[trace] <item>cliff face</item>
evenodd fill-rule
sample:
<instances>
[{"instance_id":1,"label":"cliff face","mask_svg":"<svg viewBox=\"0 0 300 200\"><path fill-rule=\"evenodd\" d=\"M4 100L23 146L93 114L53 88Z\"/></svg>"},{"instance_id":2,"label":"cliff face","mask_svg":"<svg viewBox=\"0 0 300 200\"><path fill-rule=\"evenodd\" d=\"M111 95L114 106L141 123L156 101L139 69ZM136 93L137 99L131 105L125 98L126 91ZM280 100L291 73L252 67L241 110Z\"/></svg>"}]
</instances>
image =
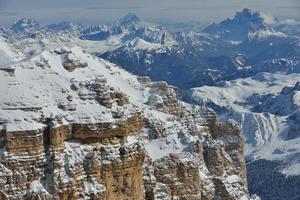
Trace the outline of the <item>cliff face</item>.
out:
<instances>
[{"instance_id":1,"label":"cliff face","mask_svg":"<svg viewBox=\"0 0 300 200\"><path fill-rule=\"evenodd\" d=\"M0 199L87 199L110 200L165 200L169 199L192 200L211 200L216 199L231 200L250 199L247 188L245 164L243 158L243 143L239 130L231 123L219 124L214 113L208 109L189 105L179 101L173 89L164 82L152 82L145 77L138 78L105 61L100 61L75 48L75 49L47 52L16 69L14 77L0 71L3 78L1 84L7 85L3 95L12 95L12 98L2 97L1 102L0 123L1 127L0 138ZM39 93L39 101L35 104L32 99L20 98L19 93L11 93L15 86L12 82L19 86L26 81L42 81L33 84L26 95L33 95L31 91ZM63 58L71 57L74 63L84 63L84 67L72 65L72 70L65 69ZM47 85L45 92L42 84Z\"/></svg>"},{"instance_id":2,"label":"cliff face","mask_svg":"<svg viewBox=\"0 0 300 200\"><path fill-rule=\"evenodd\" d=\"M144 148L143 139L137 140L134 144L129 141L132 137L139 137L142 129L147 129L145 119L135 117L127 120L117 127L112 124L73 124L54 127L48 126L44 129L39 130L10 132L2 131L1 135L2 143L1 148L7 150L1 156L1 186L2 198L7 199L78 199L82 198L99 199L168 199L176 197L183 199L215 199L218 194L224 199L239 199L247 193L245 166L242 155L242 142L239 132L222 127L217 131L224 131L217 136L208 130L208 134L202 137L199 131L191 130L190 134L196 138L195 142L179 153L171 153L158 159L152 159ZM187 140L184 135L177 135L182 140ZM158 140L168 138L161 135ZM216 140L214 137L224 137Z\"/></svg>"}]
</instances>

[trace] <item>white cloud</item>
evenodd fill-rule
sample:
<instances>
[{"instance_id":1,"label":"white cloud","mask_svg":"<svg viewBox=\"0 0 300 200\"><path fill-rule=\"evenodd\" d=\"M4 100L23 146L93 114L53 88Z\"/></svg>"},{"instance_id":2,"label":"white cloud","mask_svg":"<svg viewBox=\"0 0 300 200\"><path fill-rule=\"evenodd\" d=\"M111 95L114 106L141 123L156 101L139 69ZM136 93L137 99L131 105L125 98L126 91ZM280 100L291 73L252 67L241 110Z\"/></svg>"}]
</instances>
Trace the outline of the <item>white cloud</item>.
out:
<instances>
[{"instance_id":1,"label":"white cloud","mask_svg":"<svg viewBox=\"0 0 300 200\"><path fill-rule=\"evenodd\" d=\"M269 14L267 14L263 12L261 14L264 19L265 22L269 24L273 24L276 23L276 18L273 16Z\"/></svg>"}]
</instances>

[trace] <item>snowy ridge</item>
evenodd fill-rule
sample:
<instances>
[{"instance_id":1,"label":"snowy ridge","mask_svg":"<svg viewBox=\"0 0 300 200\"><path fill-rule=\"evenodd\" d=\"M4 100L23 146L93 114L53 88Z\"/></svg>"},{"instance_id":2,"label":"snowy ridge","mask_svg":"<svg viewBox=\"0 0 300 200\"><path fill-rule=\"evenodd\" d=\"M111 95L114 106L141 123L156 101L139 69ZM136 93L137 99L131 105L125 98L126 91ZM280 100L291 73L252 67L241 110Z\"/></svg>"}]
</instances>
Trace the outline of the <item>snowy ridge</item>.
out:
<instances>
[{"instance_id":1,"label":"snowy ridge","mask_svg":"<svg viewBox=\"0 0 300 200\"><path fill-rule=\"evenodd\" d=\"M144 40L139 38L135 38L135 39L129 42L128 45L129 48L133 48L135 50L153 50L161 48L163 46L160 44L154 43L150 43Z\"/></svg>"}]
</instances>

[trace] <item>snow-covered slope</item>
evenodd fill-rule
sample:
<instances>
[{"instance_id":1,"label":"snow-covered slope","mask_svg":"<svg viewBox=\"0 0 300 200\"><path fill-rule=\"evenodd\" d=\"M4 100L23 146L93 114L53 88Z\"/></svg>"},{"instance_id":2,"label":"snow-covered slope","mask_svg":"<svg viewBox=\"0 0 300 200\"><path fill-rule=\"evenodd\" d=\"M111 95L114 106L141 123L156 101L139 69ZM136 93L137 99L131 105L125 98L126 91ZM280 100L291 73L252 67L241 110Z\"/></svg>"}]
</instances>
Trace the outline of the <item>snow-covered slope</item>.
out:
<instances>
[{"instance_id":1,"label":"snow-covered slope","mask_svg":"<svg viewBox=\"0 0 300 200\"><path fill-rule=\"evenodd\" d=\"M13 56L14 56L12 52L9 48L7 43L4 40L4 38L0 38L0 46L2 46L2 48L0 50L1 57L0 61L0 65L2 66L11 62L12 62Z\"/></svg>"},{"instance_id":2,"label":"snow-covered slope","mask_svg":"<svg viewBox=\"0 0 300 200\"><path fill-rule=\"evenodd\" d=\"M8 43L6 39L0 36L0 55L1 53L0 62L0 67L4 68L10 64L17 61L22 59L24 57L20 51L16 49L12 48L11 44Z\"/></svg>"},{"instance_id":3,"label":"snow-covered slope","mask_svg":"<svg viewBox=\"0 0 300 200\"><path fill-rule=\"evenodd\" d=\"M130 101L136 104L143 104L148 99L147 90L141 89L142 85L138 82L136 77L117 67L107 67L111 64L83 52L82 48L76 47L69 49L66 47L62 49L57 49L50 51L46 50L28 60L11 64L15 70L13 76L9 75L6 71L0 71L1 75L1 95L0 99L1 105L1 117L2 125L2 129L4 125L7 129L14 125L16 129L21 128L27 125L38 126L42 126L42 123L34 120L43 116L43 117L60 116L72 122L76 121L80 122L85 121L112 121L112 114L106 114L106 110L98 104L94 102L88 102L83 100L78 97L78 92L82 95L95 95L92 91L88 91L85 87L75 91L71 89L71 85L86 84L105 79L113 89L127 94ZM79 62L84 62L88 68L79 68L71 73L63 66L70 58ZM59 104L74 107L71 112L62 110L57 107ZM59 52L70 52L67 59ZM4 49L2 45L1 49Z\"/></svg>"},{"instance_id":4,"label":"snow-covered slope","mask_svg":"<svg viewBox=\"0 0 300 200\"><path fill-rule=\"evenodd\" d=\"M0 70L1 80L0 88L1 92L0 103L0 126L2 130L10 131L33 130L45 126L43 119L52 118L58 118L62 120L64 124L73 123L86 123L109 122L116 120L112 113L115 112L122 112L127 118L133 113L142 112L147 116L159 117L156 120L164 120L168 118L168 115L156 111L150 106L145 105L152 94L150 94L150 88L146 87L138 81L137 77L129 73L117 66L107 61L98 58L84 52L84 50L78 47L69 48L65 47L61 48L57 48L43 51L29 59L10 64L14 70L12 74L4 70ZM107 92L124 93L130 104L125 107L118 106L116 102L112 102L112 108L108 108L93 100L97 94L93 88L98 84L108 85ZM66 64L70 62L77 66L74 71L70 71ZM176 131L176 124L170 132Z\"/></svg>"},{"instance_id":5,"label":"snow-covered slope","mask_svg":"<svg viewBox=\"0 0 300 200\"><path fill-rule=\"evenodd\" d=\"M196 103L202 105L206 105L212 108L219 113L219 120L233 120L237 122L242 129L245 136L246 146L246 156L252 157L252 159L265 159L269 160L278 159L282 160L291 159L292 155L297 155L300 151L299 141L300 143L299 121L298 117L300 109L299 94L299 86L300 74L283 75L279 74L261 73L252 77L234 80L225 82L224 86L220 87L212 87L206 86L199 88L192 89L190 99ZM299 170L291 170L291 165L298 165L296 161L290 160L282 172L295 175L299 175Z\"/></svg>"}]
</instances>

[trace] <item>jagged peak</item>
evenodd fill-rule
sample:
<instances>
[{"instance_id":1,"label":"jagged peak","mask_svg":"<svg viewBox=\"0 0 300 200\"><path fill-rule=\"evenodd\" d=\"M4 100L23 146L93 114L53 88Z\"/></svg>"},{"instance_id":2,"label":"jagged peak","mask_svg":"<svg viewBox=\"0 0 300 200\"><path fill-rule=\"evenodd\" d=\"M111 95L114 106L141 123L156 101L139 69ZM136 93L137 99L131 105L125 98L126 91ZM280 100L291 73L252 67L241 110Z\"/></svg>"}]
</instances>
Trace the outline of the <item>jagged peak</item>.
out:
<instances>
[{"instance_id":1,"label":"jagged peak","mask_svg":"<svg viewBox=\"0 0 300 200\"><path fill-rule=\"evenodd\" d=\"M133 13L129 13L127 14L118 21L120 24L135 23L139 22L141 20Z\"/></svg>"},{"instance_id":2,"label":"jagged peak","mask_svg":"<svg viewBox=\"0 0 300 200\"><path fill-rule=\"evenodd\" d=\"M24 17L26 18L21 18L21 19L15 22L13 26L20 25L24 26L28 26L39 25L39 24L35 19L31 18L28 18Z\"/></svg>"},{"instance_id":3,"label":"jagged peak","mask_svg":"<svg viewBox=\"0 0 300 200\"><path fill-rule=\"evenodd\" d=\"M133 13L129 13L114 23L110 26L110 32L113 34L118 34L129 31L136 30L138 25L140 21L138 17L134 14Z\"/></svg>"},{"instance_id":4,"label":"jagged peak","mask_svg":"<svg viewBox=\"0 0 300 200\"><path fill-rule=\"evenodd\" d=\"M67 26L73 26L77 25L72 22L68 21L63 21L61 22L47 25L49 26L54 25Z\"/></svg>"},{"instance_id":5,"label":"jagged peak","mask_svg":"<svg viewBox=\"0 0 300 200\"><path fill-rule=\"evenodd\" d=\"M12 30L16 32L28 31L34 29L36 29L40 27L39 23L34 19L30 18L21 18L21 19L15 22L12 27Z\"/></svg>"},{"instance_id":6,"label":"jagged peak","mask_svg":"<svg viewBox=\"0 0 300 200\"><path fill-rule=\"evenodd\" d=\"M51 24L47 25L47 28L53 30L57 31L62 30L73 30L78 28L79 26L80 28L80 25L69 21L62 21L64 22L54 23L56 24Z\"/></svg>"},{"instance_id":7,"label":"jagged peak","mask_svg":"<svg viewBox=\"0 0 300 200\"><path fill-rule=\"evenodd\" d=\"M235 18L236 17L247 17L258 16L261 14L257 11L254 11L248 8L243 8L242 11L240 11L236 12Z\"/></svg>"},{"instance_id":8,"label":"jagged peak","mask_svg":"<svg viewBox=\"0 0 300 200\"><path fill-rule=\"evenodd\" d=\"M241 11L236 12L235 17L234 16L233 21L241 23L249 22L260 23L266 23L266 21L263 16L261 12L257 11L252 11L252 10L248 8L245 8Z\"/></svg>"},{"instance_id":9,"label":"jagged peak","mask_svg":"<svg viewBox=\"0 0 300 200\"><path fill-rule=\"evenodd\" d=\"M268 24L273 24L279 21L278 20L278 19L271 15L269 15L265 13L258 11L254 11L248 8L245 8L241 11L236 12L234 19L235 18L242 18L246 19L263 23Z\"/></svg>"},{"instance_id":10,"label":"jagged peak","mask_svg":"<svg viewBox=\"0 0 300 200\"><path fill-rule=\"evenodd\" d=\"M205 29L204 28L204 32L221 36L223 38L229 40L238 40L251 39L257 36L261 38L266 36L273 35L277 32L273 30L270 24L270 17L258 11L253 11L245 7L243 10L236 12L235 16L230 19L228 18L217 24L215 23L212 24Z\"/></svg>"},{"instance_id":11,"label":"jagged peak","mask_svg":"<svg viewBox=\"0 0 300 200\"><path fill-rule=\"evenodd\" d=\"M37 23L37 21L35 19L26 17L24 17L20 19L15 22L14 24L19 24L24 23L28 24L29 23Z\"/></svg>"}]
</instances>

